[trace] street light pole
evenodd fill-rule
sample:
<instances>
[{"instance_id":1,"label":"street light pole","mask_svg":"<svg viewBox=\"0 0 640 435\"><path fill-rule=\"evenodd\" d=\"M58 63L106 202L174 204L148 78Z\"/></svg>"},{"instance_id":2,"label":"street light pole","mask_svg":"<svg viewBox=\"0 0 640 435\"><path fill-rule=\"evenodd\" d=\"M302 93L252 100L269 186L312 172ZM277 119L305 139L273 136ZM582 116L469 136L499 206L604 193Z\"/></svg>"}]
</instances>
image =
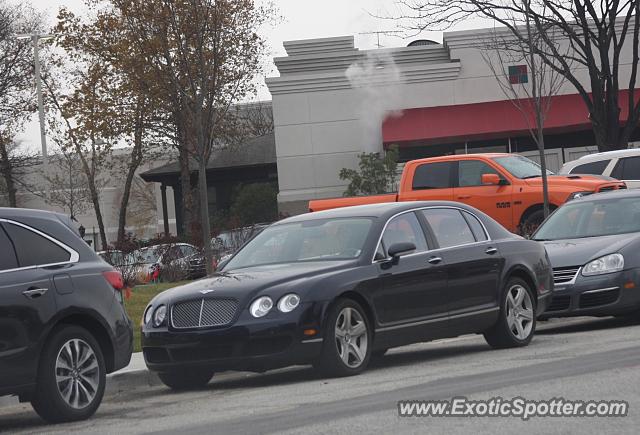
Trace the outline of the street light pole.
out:
<instances>
[{"instance_id":1,"label":"street light pole","mask_svg":"<svg viewBox=\"0 0 640 435\"><path fill-rule=\"evenodd\" d=\"M44 35L36 33L29 35L18 35L17 39L31 39L33 44L34 53L35 76L39 118L42 153L42 159L43 173L45 177L49 174L49 163L46 139L45 117L44 110L44 106L42 89L41 66L39 55L39 44L40 40L50 38L54 35ZM45 182L45 200L50 200L50 187L48 182Z\"/></svg>"},{"instance_id":2,"label":"street light pole","mask_svg":"<svg viewBox=\"0 0 640 435\"><path fill-rule=\"evenodd\" d=\"M45 119L41 77L41 68L39 54L39 43L41 36L35 33L32 38L34 49L34 56L35 70L39 117L42 152L43 170L45 177L49 175L49 163L46 139ZM45 198L48 202L50 198L50 187L48 182L45 182Z\"/></svg>"}]
</instances>

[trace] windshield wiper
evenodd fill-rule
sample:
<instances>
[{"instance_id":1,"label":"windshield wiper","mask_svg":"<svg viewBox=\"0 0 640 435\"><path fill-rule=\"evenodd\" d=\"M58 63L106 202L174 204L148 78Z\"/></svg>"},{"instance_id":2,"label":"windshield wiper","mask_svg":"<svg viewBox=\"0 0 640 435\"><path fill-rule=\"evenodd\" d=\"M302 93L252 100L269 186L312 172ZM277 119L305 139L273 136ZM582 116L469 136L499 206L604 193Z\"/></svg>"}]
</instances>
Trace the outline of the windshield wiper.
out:
<instances>
[{"instance_id":1,"label":"windshield wiper","mask_svg":"<svg viewBox=\"0 0 640 435\"><path fill-rule=\"evenodd\" d=\"M542 176L543 175L530 175L528 176L522 177L522 179L527 179L538 178Z\"/></svg>"}]
</instances>

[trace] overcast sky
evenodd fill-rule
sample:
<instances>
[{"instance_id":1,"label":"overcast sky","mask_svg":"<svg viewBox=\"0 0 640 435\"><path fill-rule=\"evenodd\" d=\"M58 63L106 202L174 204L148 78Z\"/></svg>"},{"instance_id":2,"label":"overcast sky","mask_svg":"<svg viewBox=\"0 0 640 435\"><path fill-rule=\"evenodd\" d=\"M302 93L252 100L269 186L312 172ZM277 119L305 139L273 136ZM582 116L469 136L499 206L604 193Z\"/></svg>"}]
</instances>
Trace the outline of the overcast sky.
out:
<instances>
[{"instance_id":1,"label":"overcast sky","mask_svg":"<svg viewBox=\"0 0 640 435\"><path fill-rule=\"evenodd\" d=\"M390 16L398 14L394 0L274 0L283 21L274 28L265 29L263 33L268 42L273 56L285 56L283 41L338 36L351 35L355 37L356 47L363 49L375 48L377 44L377 36L372 34L364 35L360 33L394 30L396 25L394 21L381 20L373 16ZM50 24L54 23L58 9L64 6L79 14L83 12L84 0L31 0L35 8L44 11L50 18ZM34 121L28 124L24 133L20 138L28 145L39 150L40 144L38 125L34 116ZM384 47L404 46L411 41L385 35L381 35L380 42ZM423 34L419 37L440 40L442 36L437 33ZM264 86L259 95L260 99L271 99L268 92ZM278 75L273 66L267 75ZM469 23L462 28L473 27Z\"/></svg>"}]
</instances>

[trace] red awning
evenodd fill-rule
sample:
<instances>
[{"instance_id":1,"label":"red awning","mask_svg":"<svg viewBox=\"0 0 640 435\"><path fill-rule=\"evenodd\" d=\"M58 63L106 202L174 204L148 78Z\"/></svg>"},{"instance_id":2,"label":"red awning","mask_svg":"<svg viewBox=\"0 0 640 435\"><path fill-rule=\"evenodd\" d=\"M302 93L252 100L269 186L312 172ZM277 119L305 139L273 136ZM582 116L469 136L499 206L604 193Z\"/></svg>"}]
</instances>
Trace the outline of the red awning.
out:
<instances>
[{"instance_id":1,"label":"red awning","mask_svg":"<svg viewBox=\"0 0 640 435\"><path fill-rule=\"evenodd\" d=\"M482 103L407 109L398 117L387 119L383 125L383 139L385 144L391 144L412 141L419 141L423 143L449 143L488 139L528 134L528 124L522 112L509 100ZM554 96L545 123L545 130L557 133L590 129L591 125L585 104L578 94ZM621 120L626 120L628 115L627 106L628 90L622 90L620 94L620 102L622 107ZM640 97L639 91L635 99ZM535 125L532 119L530 125Z\"/></svg>"}]
</instances>

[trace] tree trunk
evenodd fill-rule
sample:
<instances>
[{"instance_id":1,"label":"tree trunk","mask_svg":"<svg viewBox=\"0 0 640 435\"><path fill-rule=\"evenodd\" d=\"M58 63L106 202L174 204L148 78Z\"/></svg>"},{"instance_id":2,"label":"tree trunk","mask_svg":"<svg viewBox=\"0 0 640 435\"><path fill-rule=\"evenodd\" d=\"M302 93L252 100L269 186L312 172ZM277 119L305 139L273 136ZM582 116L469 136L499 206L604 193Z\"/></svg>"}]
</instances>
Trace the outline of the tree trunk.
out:
<instances>
[{"instance_id":1,"label":"tree trunk","mask_svg":"<svg viewBox=\"0 0 640 435\"><path fill-rule=\"evenodd\" d=\"M124 241L126 234L125 235L127 213L131 192L132 184L137 170L140 166L143 157L142 148L142 130L140 126L137 126L134 135L134 147L131 153L131 160L129 164L122 195L118 220L118 230L117 239L120 244Z\"/></svg>"},{"instance_id":2,"label":"tree trunk","mask_svg":"<svg viewBox=\"0 0 640 435\"><path fill-rule=\"evenodd\" d=\"M13 175L13 170L9 157L6 146L3 142L0 146L0 173L4 179L7 190L8 196L9 206L14 208L17 207L17 192Z\"/></svg>"},{"instance_id":3,"label":"tree trunk","mask_svg":"<svg viewBox=\"0 0 640 435\"><path fill-rule=\"evenodd\" d=\"M199 162L199 184L198 188L199 192L200 204L201 221L202 239L206 264L207 274L211 274L213 271L213 256L211 246L211 236L209 212L208 201L208 193L206 169L207 164L206 160L201 158Z\"/></svg>"},{"instance_id":4,"label":"tree trunk","mask_svg":"<svg viewBox=\"0 0 640 435\"><path fill-rule=\"evenodd\" d=\"M193 233L192 229L194 218L194 209L193 193L191 181L190 156L189 149L189 128L185 117L178 109L174 114L178 141L177 148L179 152L179 157L181 193L181 204L180 204L182 216L182 226L181 231L186 238L190 239Z\"/></svg>"},{"instance_id":5,"label":"tree trunk","mask_svg":"<svg viewBox=\"0 0 640 435\"><path fill-rule=\"evenodd\" d=\"M543 212L545 220L548 216L550 210L549 203L548 184L546 164L546 157L544 151L545 147L544 142L544 122L543 105L542 84L539 77L535 61L535 57L532 38L531 23L528 17L526 22L528 43L529 58L532 80L532 99L534 104L536 128L536 141L539 153L541 168L541 173L543 189ZM526 0L527 13L530 12L530 0ZM541 88L537 87L541 84Z\"/></svg>"},{"instance_id":6,"label":"tree trunk","mask_svg":"<svg viewBox=\"0 0 640 435\"><path fill-rule=\"evenodd\" d=\"M208 199L208 190L206 170L209 156L207 139L205 136L203 121L203 114L199 105L198 108L194 114L193 119L194 120L197 134L197 150L199 169L198 173L199 207L200 207L202 243L204 250L207 274L213 273L213 255L211 247L211 233L209 212Z\"/></svg>"},{"instance_id":7,"label":"tree trunk","mask_svg":"<svg viewBox=\"0 0 640 435\"><path fill-rule=\"evenodd\" d=\"M124 241L126 234L125 234L128 206L130 198L132 185L136 172L140 166L144 158L143 151L143 138L144 130L143 125L145 112L144 111L146 102L144 97L138 97L136 107L136 121L134 125L134 141L133 148L130 155L130 161L127 170L120 207L118 219L118 225L117 240L120 244Z\"/></svg>"},{"instance_id":8,"label":"tree trunk","mask_svg":"<svg viewBox=\"0 0 640 435\"><path fill-rule=\"evenodd\" d=\"M99 234L101 243L101 249L105 250L109 247L108 243L102 215L101 210L98 191L95 184L95 180L89 178L89 188L92 202L96 216L97 221L99 230Z\"/></svg>"},{"instance_id":9,"label":"tree trunk","mask_svg":"<svg viewBox=\"0 0 640 435\"><path fill-rule=\"evenodd\" d=\"M182 197L182 204L180 204L182 213L182 232L188 239L192 233L191 229L193 218L193 198L191 182L191 172L188 152L184 146L181 146L179 150L180 178Z\"/></svg>"}]
</instances>

